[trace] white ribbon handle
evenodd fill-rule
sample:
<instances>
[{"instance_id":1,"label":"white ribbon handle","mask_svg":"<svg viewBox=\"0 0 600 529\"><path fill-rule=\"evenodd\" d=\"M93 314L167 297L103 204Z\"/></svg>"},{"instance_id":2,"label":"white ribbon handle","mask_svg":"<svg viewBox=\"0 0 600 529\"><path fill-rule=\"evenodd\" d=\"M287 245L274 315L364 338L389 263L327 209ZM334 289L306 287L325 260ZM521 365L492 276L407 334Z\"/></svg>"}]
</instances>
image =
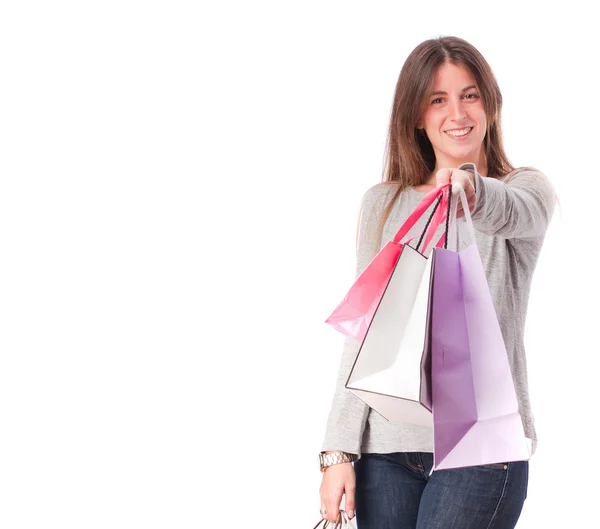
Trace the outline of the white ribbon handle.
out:
<instances>
[{"instance_id":1,"label":"white ribbon handle","mask_svg":"<svg viewBox=\"0 0 600 529\"><path fill-rule=\"evenodd\" d=\"M470 244L476 243L475 232L468 203L464 189L460 183L453 183L452 186L449 224L448 235L448 241L455 241L455 247L451 250L458 252L460 249L460 225L465 223ZM463 208L464 216L462 219L457 219L457 215L458 199L460 199Z\"/></svg>"}]
</instances>

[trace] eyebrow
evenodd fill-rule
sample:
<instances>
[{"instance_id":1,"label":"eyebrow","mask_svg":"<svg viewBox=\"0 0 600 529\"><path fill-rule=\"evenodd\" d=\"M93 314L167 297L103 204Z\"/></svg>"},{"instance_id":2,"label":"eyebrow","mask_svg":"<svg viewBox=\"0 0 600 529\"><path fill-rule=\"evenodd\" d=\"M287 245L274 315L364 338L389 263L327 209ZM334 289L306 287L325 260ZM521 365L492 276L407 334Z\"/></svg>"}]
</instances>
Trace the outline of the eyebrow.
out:
<instances>
[{"instance_id":1,"label":"eyebrow","mask_svg":"<svg viewBox=\"0 0 600 529\"><path fill-rule=\"evenodd\" d=\"M447 92L443 91L435 91L430 94L431 96L436 95L447 95ZM471 85L462 89L462 92L465 92L473 88L477 88L476 85Z\"/></svg>"}]
</instances>

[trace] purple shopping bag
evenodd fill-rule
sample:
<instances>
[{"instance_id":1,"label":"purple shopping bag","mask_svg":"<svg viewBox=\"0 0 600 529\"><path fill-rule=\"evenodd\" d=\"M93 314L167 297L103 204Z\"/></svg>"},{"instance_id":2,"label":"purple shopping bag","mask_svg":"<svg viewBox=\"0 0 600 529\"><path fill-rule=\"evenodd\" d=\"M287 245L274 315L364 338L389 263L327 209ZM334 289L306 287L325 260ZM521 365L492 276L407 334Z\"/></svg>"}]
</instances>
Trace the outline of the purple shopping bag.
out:
<instances>
[{"instance_id":1,"label":"purple shopping bag","mask_svg":"<svg viewBox=\"0 0 600 529\"><path fill-rule=\"evenodd\" d=\"M431 375L434 433L434 470L524 460L530 459L530 450L518 409L518 402L504 342L477 246L464 191L460 188L460 195L466 215L462 221L469 234L472 243L460 251L436 248L432 257L432 264L429 315L429 336L431 351ZM454 207L450 222L457 235L456 207ZM452 231L447 239L453 240Z\"/></svg>"}]
</instances>

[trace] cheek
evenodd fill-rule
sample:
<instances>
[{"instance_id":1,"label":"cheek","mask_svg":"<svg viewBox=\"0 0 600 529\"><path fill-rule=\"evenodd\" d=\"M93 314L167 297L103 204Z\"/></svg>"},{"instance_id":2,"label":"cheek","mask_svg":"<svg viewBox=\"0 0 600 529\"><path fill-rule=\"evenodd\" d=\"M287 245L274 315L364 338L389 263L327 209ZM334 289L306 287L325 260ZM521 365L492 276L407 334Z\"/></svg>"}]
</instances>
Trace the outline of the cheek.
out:
<instances>
[{"instance_id":1,"label":"cheek","mask_svg":"<svg viewBox=\"0 0 600 529\"><path fill-rule=\"evenodd\" d=\"M439 129L442 123L443 119L441 115L432 110L429 110L424 114L423 119L425 128L430 130Z\"/></svg>"},{"instance_id":2,"label":"cheek","mask_svg":"<svg viewBox=\"0 0 600 529\"><path fill-rule=\"evenodd\" d=\"M487 126L487 119L485 110L481 104L476 110L477 118L478 121L481 126L485 129Z\"/></svg>"},{"instance_id":3,"label":"cheek","mask_svg":"<svg viewBox=\"0 0 600 529\"><path fill-rule=\"evenodd\" d=\"M485 115L484 115L479 122L480 124L480 134L482 138L483 139L487 133L487 121Z\"/></svg>"}]
</instances>

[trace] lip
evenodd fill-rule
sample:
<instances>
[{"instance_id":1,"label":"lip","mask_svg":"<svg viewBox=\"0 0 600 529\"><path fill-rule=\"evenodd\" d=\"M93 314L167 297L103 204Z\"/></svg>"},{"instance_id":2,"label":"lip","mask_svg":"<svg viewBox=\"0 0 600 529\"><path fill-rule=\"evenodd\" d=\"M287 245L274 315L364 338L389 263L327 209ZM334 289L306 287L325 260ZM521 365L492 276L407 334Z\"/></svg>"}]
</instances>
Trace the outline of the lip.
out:
<instances>
[{"instance_id":1,"label":"lip","mask_svg":"<svg viewBox=\"0 0 600 529\"><path fill-rule=\"evenodd\" d=\"M465 128L473 128L475 127L470 125L466 125L464 126L451 129L447 129L443 131L445 132L461 130Z\"/></svg>"},{"instance_id":2,"label":"lip","mask_svg":"<svg viewBox=\"0 0 600 529\"><path fill-rule=\"evenodd\" d=\"M466 134L462 136L458 136L458 137L448 134L446 135L450 138L455 141L464 141L469 138L472 131L473 131L474 127L470 126L466 126L466 127L457 128L453 129L449 129L446 131L444 131L444 133L455 130L462 130L466 128L470 128L471 130Z\"/></svg>"}]
</instances>

